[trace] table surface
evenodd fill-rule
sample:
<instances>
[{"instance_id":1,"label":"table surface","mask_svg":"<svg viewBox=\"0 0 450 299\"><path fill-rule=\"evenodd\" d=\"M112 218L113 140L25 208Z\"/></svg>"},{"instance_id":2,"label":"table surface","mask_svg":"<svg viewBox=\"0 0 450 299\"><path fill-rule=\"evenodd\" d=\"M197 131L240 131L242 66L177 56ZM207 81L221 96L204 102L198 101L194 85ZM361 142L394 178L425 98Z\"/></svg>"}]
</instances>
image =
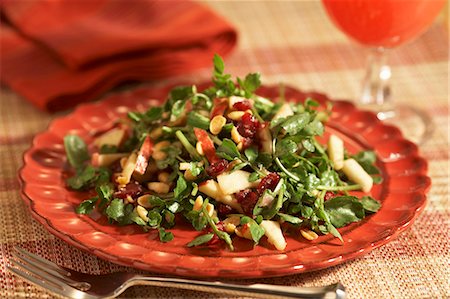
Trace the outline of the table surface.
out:
<instances>
[{"instance_id":1,"label":"table surface","mask_svg":"<svg viewBox=\"0 0 450 299\"><path fill-rule=\"evenodd\" d=\"M360 258L328 269L286 277L249 280L255 282L302 286L322 285L340 281L347 287L349 298L450 298L449 276L449 145L448 30L443 22L436 22L427 32L413 42L391 51L390 59L393 69L393 95L397 102L413 105L428 112L433 118L435 130L426 143L420 146L421 153L429 161L429 174L432 179L432 187L428 195L429 201L425 209L412 226L396 239ZM237 75L243 75L250 71L262 72L264 83L287 83L304 90L314 90L324 92L335 98L353 99L357 96L364 71L367 51L349 40L331 25L318 1L277 1L206 2L236 25L240 36L239 46L226 61L228 71ZM93 273L102 273L121 270L125 268L99 259L64 243L46 231L42 226L32 219L20 196L17 172L22 164L22 154L30 146L33 136L46 128L50 121L58 116L39 111L11 90L2 87L0 98L0 298L48 298L52 295L21 280L5 270L13 246L17 245L66 266ZM167 288L135 287L123 293L122 298L226 298L221 296L189 291L181 291ZM200 70L192 76L200 80L209 76L209 70Z\"/></svg>"}]
</instances>

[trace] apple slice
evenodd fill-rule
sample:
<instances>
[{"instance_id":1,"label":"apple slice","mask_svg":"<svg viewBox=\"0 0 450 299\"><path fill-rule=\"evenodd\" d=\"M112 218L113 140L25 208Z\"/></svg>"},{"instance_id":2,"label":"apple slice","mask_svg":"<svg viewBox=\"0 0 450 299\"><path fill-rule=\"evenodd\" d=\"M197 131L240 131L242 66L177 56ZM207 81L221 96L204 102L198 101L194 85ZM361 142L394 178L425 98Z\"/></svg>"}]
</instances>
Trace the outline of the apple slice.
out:
<instances>
[{"instance_id":1,"label":"apple slice","mask_svg":"<svg viewBox=\"0 0 450 299\"><path fill-rule=\"evenodd\" d=\"M212 198L219 202L223 203L230 206L240 212L242 212L242 208L241 207L235 198L231 195L227 195L222 192L222 190L219 185L215 180L211 179L206 181L199 184L199 191Z\"/></svg>"},{"instance_id":2,"label":"apple slice","mask_svg":"<svg viewBox=\"0 0 450 299\"><path fill-rule=\"evenodd\" d=\"M334 166L335 170L339 170L343 168L344 164L344 143L342 139L335 135L331 135L328 142L328 155Z\"/></svg>"},{"instance_id":3,"label":"apple slice","mask_svg":"<svg viewBox=\"0 0 450 299\"><path fill-rule=\"evenodd\" d=\"M129 153L118 153L104 154L94 153L92 156L91 160L91 164L96 167L101 166L99 167L105 166L109 166L118 160L129 155Z\"/></svg>"},{"instance_id":4,"label":"apple slice","mask_svg":"<svg viewBox=\"0 0 450 299\"><path fill-rule=\"evenodd\" d=\"M368 193L371 189L373 185L373 180L372 178L357 161L351 158L344 161L342 170L347 177L352 181L360 185L363 192L364 192Z\"/></svg>"},{"instance_id":5,"label":"apple slice","mask_svg":"<svg viewBox=\"0 0 450 299\"><path fill-rule=\"evenodd\" d=\"M273 120L279 119L280 118L284 118L293 115L294 113L289 103L284 103L277 112L272 119Z\"/></svg>"},{"instance_id":6,"label":"apple slice","mask_svg":"<svg viewBox=\"0 0 450 299\"><path fill-rule=\"evenodd\" d=\"M201 145L203 151L206 157L210 163L213 163L219 161L220 159L216 154L216 153L213 141L210 138L208 134L205 130L197 128L194 128L194 133L198 141Z\"/></svg>"},{"instance_id":7,"label":"apple slice","mask_svg":"<svg viewBox=\"0 0 450 299\"><path fill-rule=\"evenodd\" d=\"M150 156L152 155L153 149L153 144L149 136L147 136L144 141L140 148L137 158L135 169L134 171L142 175L145 173L148 165Z\"/></svg>"},{"instance_id":8,"label":"apple slice","mask_svg":"<svg viewBox=\"0 0 450 299\"><path fill-rule=\"evenodd\" d=\"M121 128L113 128L96 138L93 143L99 148L100 148L104 145L109 145L119 147L125 140L127 133L125 129Z\"/></svg>"},{"instance_id":9,"label":"apple slice","mask_svg":"<svg viewBox=\"0 0 450 299\"><path fill-rule=\"evenodd\" d=\"M258 183L254 182L249 182L250 173L246 171L240 170L235 170L231 172L224 172L217 176L218 184L224 195L229 195L248 188L257 187Z\"/></svg>"},{"instance_id":10,"label":"apple slice","mask_svg":"<svg viewBox=\"0 0 450 299\"><path fill-rule=\"evenodd\" d=\"M261 148L261 152L272 154L273 149L272 146L272 138L269 126L269 123L264 123L262 128L259 130L257 132L259 138L261 143L260 142Z\"/></svg>"},{"instance_id":11,"label":"apple slice","mask_svg":"<svg viewBox=\"0 0 450 299\"><path fill-rule=\"evenodd\" d=\"M211 119L212 119L216 116L221 115L219 116L223 116L225 112L228 107L228 102L226 98L217 98L219 99L214 99L214 105L211 111L210 118Z\"/></svg>"},{"instance_id":12,"label":"apple slice","mask_svg":"<svg viewBox=\"0 0 450 299\"><path fill-rule=\"evenodd\" d=\"M136 166L137 157L137 153L131 153L126 162L124 166L121 174L117 177L116 181L121 185L125 185L129 183L132 175Z\"/></svg>"},{"instance_id":13,"label":"apple slice","mask_svg":"<svg viewBox=\"0 0 450 299\"><path fill-rule=\"evenodd\" d=\"M265 231L265 234L268 239L269 243L273 244L277 250L283 250L285 249L287 244L280 227L280 225L278 222L269 220L263 220L260 225Z\"/></svg>"}]
</instances>

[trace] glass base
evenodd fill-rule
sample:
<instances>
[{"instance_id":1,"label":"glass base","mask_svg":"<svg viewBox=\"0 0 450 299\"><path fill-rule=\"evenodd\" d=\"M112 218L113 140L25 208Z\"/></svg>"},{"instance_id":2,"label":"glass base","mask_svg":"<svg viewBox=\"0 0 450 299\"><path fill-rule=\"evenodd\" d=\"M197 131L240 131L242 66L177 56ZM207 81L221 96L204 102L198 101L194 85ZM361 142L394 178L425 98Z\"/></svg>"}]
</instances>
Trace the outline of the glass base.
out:
<instances>
[{"instance_id":1,"label":"glass base","mask_svg":"<svg viewBox=\"0 0 450 299\"><path fill-rule=\"evenodd\" d=\"M384 109L380 110L378 105L373 105L378 107L378 109L370 109L372 107L364 106L365 107L376 112L378 118L386 123L391 124L399 128L402 132L405 138L419 145L423 143L432 136L431 135L434 130L434 124L432 118L428 114L423 111L413 107L404 105L399 105L392 108L384 107Z\"/></svg>"}]
</instances>

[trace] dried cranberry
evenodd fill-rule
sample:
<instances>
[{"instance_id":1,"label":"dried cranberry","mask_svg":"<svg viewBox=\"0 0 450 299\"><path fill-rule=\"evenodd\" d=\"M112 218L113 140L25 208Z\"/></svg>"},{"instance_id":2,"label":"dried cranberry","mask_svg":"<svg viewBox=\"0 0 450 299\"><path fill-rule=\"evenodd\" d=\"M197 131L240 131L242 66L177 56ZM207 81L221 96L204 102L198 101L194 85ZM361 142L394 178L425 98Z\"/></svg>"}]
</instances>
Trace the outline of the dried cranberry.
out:
<instances>
[{"instance_id":1,"label":"dried cranberry","mask_svg":"<svg viewBox=\"0 0 450 299\"><path fill-rule=\"evenodd\" d=\"M241 206L243 210L243 212L247 215L251 215L253 214L253 210L258 200L258 196L256 192L252 191L249 189L245 189L235 193L235 196L238 202Z\"/></svg>"},{"instance_id":2,"label":"dried cranberry","mask_svg":"<svg viewBox=\"0 0 450 299\"><path fill-rule=\"evenodd\" d=\"M253 143L254 139L250 138L247 138L245 136L242 140L242 147L244 150L250 147Z\"/></svg>"},{"instance_id":3,"label":"dried cranberry","mask_svg":"<svg viewBox=\"0 0 450 299\"><path fill-rule=\"evenodd\" d=\"M220 159L222 160L219 160L210 164L206 169L207 174L210 176L215 177L227 169L228 165L228 161L224 159Z\"/></svg>"},{"instance_id":4,"label":"dried cranberry","mask_svg":"<svg viewBox=\"0 0 450 299\"><path fill-rule=\"evenodd\" d=\"M334 196L335 198L335 196L334 192L328 191L325 193L324 200L325 201L332 199Z\"/></svg>"},{"instance_id":5,"label":"dried cranberry","mask_svg":"<svg viewBox=\"0 0 450 299\"><path fill-rule=\"evenodd\" d=\"M134 198L141 195L143 191L143 187L137 182L131 182L116 192L115 192L114 196L118 198L124 199L128 197L127 196Z\"/></svg>"},{"instance_id":6,"label":"dried cranberry","mask_svg":"<svg viewBox=\"0 0 450 299\"><path fill-rule=\"evenodd\" d=\"M242 117L241 122L237 125L237 129L240 135L244 137L246 137L253 138L255 135L260 126L259 122L254 116L249 113L245 113Z\"/></svg>"},{"instance_id":7,"label":"dried cranberry","mask_svg":"<svg viewBox=\"0 0 450 299\"><path fill-rule=\"evenodd\" d=\"M229 214L233 213L233 208L230 206L225 204L219 203L218 210L219 217L220 216L224 217L227 216Z\"/></svg>"},{"instance_id":8,"label":"dried cranberry","mask_svg":"<svg viewBox=\"0 0 450 299\"><path fill-rule=\"evenodd\" d=\"M233 108L240 111L245 111L251 109L251 104L248 100L244 100L244 101L237 102L233 104Z\"/></svg>"},{"instance_id":9,"label":"dried cranberry","mask_svg":"<svg viewBox=\"0 0 450 299\"><path fill-rule=\"evenodd\" d=\"M258 193L261 194L267 189L269 189L272 191L274 190L278 183L280 179L280 176L276 173L270 173L263 178L262 178L257 188Z\"/></svg>"}]
</instances>

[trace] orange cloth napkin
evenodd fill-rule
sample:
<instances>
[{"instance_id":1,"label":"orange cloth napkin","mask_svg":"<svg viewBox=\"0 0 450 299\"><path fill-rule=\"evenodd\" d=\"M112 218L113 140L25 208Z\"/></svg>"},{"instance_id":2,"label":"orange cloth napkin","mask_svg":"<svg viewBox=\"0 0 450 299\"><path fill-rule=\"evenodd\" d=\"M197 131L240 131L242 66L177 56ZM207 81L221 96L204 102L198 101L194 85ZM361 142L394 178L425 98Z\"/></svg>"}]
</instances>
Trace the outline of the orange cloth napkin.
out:
<instances>
[{"instance_id":1,"label":"orange cloth napkin","mask_svg":"<svg viewBox=\"0 0 450 299\"><path fill-rule=\"evenodd\" d=\"M0 42L0 80L40 108L50 111L55 111L69 108L81 102L93 99L119 83L132 80L153 80L181 74L210 65L214 52L225 56L236 45L237 35L233 27L225 20L203 5L191 1L107 0L76 1L70 0L1 0L0 7L2 16Z\"/></svg>"}]
</instances>

